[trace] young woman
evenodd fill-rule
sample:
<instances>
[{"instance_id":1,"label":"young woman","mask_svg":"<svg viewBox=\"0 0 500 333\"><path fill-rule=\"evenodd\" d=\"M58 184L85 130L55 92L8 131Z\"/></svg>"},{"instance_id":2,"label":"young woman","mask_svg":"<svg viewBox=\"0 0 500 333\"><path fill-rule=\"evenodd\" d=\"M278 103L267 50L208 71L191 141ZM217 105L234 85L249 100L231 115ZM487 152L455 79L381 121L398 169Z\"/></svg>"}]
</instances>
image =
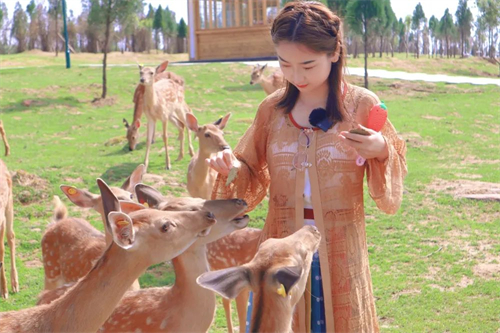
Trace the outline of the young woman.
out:
<instances>
[{"instance_id":1,"label":"young woman","mask_svg":"<svg viewBox=\"0 0 500 333\"><path fill-rule=\"evenodd\" d=\"M242 197L252 210L263 200L269 190L269 209L262 238L279 238L289 235L305 224L316 224L322 235L321 245L312 268L311 288L306 289L305 298L296 309L294 331L306 332L306 325L314 332L375 332L379 330L374 301L368 258L363 200L363 180L366 173L369 193L380 210L393 215L400 207L403 191L403 180L407 172L405 158L406 148L388 119L379 133L365 128L370 111L380 103L378 97L369 90L348 84L344 81L343 70L346 53L342 41L341 20L321 3L305 1L289 3L282 9L274 21L271 31L281 69L287 81L287 86L267 97L260 105L254 121L233 151L226 150L206 162L219 173L212 197L221 198ZM325 109L323 130L313 126L309 122L311 111L319 108ZM238 169L237 177L226 186L229 171L235 165ZM356 127L370 132L367 136L348 132ZM366 159L366 163L359 167L355 161L358 155Z\"/></svg>"}]
</instances>

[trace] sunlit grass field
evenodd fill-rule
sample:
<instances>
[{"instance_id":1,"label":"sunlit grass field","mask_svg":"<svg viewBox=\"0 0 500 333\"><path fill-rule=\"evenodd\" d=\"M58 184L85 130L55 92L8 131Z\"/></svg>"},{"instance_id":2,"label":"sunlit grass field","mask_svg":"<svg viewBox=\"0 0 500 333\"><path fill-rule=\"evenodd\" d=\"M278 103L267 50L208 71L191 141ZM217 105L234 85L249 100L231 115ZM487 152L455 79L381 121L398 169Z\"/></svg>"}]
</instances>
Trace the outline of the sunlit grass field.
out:
<instances>
[{"instance_id":1,"label":"sunlit grass field","mask_svg":"<svg viewBox=\"0 0 500 333\"><path fill-rule=\"evenodd\" d=\"M500 202L458 199L466 184L474 192L484 192L500 183L500 88L496 86L455 85L370 79L371 88L389 107L389 117L408 145L407 159L409 172L406 181L403 205L396 215L389 216L378 211L366 192L367 233L376 304L382 332L500 332ZM141 127L142 140L136 151L129 152L124 140L123 118L132 119L132 95L138 80L138 70L133 67L114 67L108 69L109 101L98 106L90 102L101 93L101 69L75 66L71 70L64 69L62 53L59 66L19 69L1 69L0 74L0 117L3 121L11 148L11 156L2 158L14 174L15 220L18 253L17 260L21 291L0 302L0 312L33 306L43 286L40 240L52 213L52 195L61 195L59 184L77 185L97 194L96 178L101 177L111 185L119 185L145 157L144 127ZM189 66L171 66L170 70L186 78L186 99L201 123L212 122L228 112L233 113L225 132L227 141L234 146L252 121L258 105L265 95L261 87L248 85L251 67L239 64L200 64ZM155 186L166 195L186 195L186 174L189 157L179 162L173 162L171 171L164 170L164 155L162 141L158 136L150 157L149 173L159 176L146 178L145 183ZM150 268L140 280L143 287L171 284L175 279L171 266L167 263ZM102 230L100 218L96 213L76 208L64 198L71 215L87 218L93 225ZM19 62L34 66L41 62L38 57L1 56L1 68L7 59L12 67ZM263 227L268 202L263 202L251 215L253 227ZM210 332L225 332L225 317L221 306ZM176 130L170 127L170 156L174 161L179 148ZM165 58L154 54L153 58L137 60L155 65ZM348 82L361 85L361 78L347 77ZM5 267L9 269L8 246ZM32 182L20 181L20 175Z\"/></svg>"}]
</instances>

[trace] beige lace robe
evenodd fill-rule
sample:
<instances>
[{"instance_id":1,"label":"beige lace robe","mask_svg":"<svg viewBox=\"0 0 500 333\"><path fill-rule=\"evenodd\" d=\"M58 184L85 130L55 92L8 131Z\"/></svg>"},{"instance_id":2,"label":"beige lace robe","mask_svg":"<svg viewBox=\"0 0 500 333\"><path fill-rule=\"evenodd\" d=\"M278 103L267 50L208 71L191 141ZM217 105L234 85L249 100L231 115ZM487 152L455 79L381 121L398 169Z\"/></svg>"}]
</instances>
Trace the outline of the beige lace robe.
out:
<instances>
[{"instance_id":1,"label":"beige lace robe","mask_svg":"<svg viewBox=\"0 0 500 333\"><path fill-rule=\"evenodd\" d=\"M225 187L226 177L218 175L213 194L213 198L243 198L248 203L250 212L264 199L269 188L269 209L263 232L262 239L284 237L299 229L304 224L303 209L304 171L293 170L292 160L297 151L306 149L310 164L309 171L315 222L323 237L319 249L324 296L327 332L379 332L372 288L368 258L363 201L363 179L366 172L370 195L382 211L394 215L401 203L403 191L403 180L407 172L405 159L406 149L405 142L399 138L389 119L381 131L389 146L389 157L383 162L370 158L362 168L355 164L356 151L340 141L338 135L340 131L352 129L357 122L365 126L371 107L380 101L370 90L347 84L348 90L343 100L352 120L337 124L327 132L314 131L310 148L298 147L298 137L301 131L282 110L276 108L277 100L285 90L280 89L266 98L260 105L254 121L234 150L234 155L243 163L237 177L229 186ZM304 332L310 327L306 310L309 296L298 304L294 324L294 330Z\"/></svg>"}]
</instances>

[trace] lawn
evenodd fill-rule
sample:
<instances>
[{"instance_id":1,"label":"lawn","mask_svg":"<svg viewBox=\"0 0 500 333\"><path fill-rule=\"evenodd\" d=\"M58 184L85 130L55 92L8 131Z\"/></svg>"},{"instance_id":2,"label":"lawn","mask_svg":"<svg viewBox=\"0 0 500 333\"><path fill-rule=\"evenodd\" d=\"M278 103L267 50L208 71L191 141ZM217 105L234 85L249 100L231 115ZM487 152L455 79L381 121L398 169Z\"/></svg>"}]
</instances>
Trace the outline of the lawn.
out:
<instances>
[{"instance_id":1,"label":"lawn","mask_svg":"<svg viewBox=\"0 0 500 333\"><path fill-rule=\"evenodd\" d=\"M383 332L499 332L500 325L500 202L458 199L463 192L482 193L500 185L500 115L499 86L454 85L374 79L370 79L371 88L388 105L390 118L408 145L407 158L409 173L405 181L405 197L401 208L396 215L388 216L378 211L366 192L367 235L376 304ZM138 80L138 69L131 67L112 67L108 71L110 101L97 105L90 102L100 94L101 69L75 66L69 71L62 66L5 70L0 70L0 118L4 123L11 148L11 156L3 159L14 174L15 220L18 253L17 260L21 291L0 302L0 312L33 306L43 286L40 240L52 213L52 195L61 195L59 184L70 184L98 192L95 180L99 176L112 185L120 185L137 164L142 163L145 151L144 136L136 151L129 152L123 138L125 131L121 118L130 120L133 112L132 95ZM212 122L228 112L232 113L226 132L226 140L234 147L252 120L259 102L266 96L260 87L247 85L251 67L239 64L200 64L191 66L171 66L171 70L185 78L187 89L186 98L201 123ZM157 138L150 157L149 172L159 177L147 177L145 183L158 187L163 193L178 196L186 194L186 172L189 158L172 163L172 170L165 171L161 140ZM170 284L176 279L167 263L150 268L140 281L143 287ZM72 215L86 218L102 231L100 217L95 213L78 209L63 198ZM251 215L251 226L262 227L268 203L263 202ZM42 62L37 56L25 59L2 55L2 68L7 58L11 67L21 62L33 66ZM226 320L221 306L210 332L224 332ZM175 130L170 127L171 158L175 159L179 148ZM162 56L152 58L137 61L156 64ZM349 77L348 82L361 85L361 78ZM10 265L6 256L6 268Z\"/></svg>"}]
</instances>

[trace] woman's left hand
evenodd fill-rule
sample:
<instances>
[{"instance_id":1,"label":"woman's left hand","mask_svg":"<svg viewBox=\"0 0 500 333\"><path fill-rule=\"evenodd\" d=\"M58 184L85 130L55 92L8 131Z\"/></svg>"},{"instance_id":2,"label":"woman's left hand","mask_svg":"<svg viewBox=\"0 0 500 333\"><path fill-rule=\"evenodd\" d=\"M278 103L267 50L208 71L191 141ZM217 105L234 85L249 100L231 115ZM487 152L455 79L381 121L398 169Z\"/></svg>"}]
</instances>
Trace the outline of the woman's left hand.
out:
<instances>
[{"instance_id":1,"label":"woman's left hand","mask_svg":"<svg viewBox=\"0 0 500 333\"><path fill-rule=\"evenodd\" d=\"M381 133L365 127L361 125L357 126L371 134L369 135L364 135L351 133L347 131L343 131L339 134L339 138L345 143L355 149L360 156L366 159L370 159L375 158L382 162L389 156L389 153L387 143Z\"/></svg>"}]
</instances>

